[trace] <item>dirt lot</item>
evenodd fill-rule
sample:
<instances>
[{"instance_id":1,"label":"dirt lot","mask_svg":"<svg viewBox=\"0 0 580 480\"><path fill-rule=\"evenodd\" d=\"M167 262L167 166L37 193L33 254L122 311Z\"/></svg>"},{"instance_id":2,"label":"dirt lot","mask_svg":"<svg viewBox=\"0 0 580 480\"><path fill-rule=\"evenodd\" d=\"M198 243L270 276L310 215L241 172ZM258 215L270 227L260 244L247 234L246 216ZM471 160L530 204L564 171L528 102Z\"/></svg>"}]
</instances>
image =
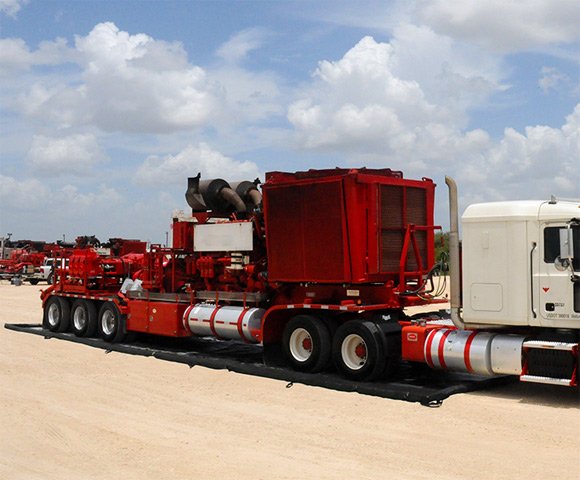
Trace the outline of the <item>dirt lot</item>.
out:
<instances>
[{"instance_id":1,"label":"dirt lot","mask_svg":"<svg viewBox=\"0 0 580 480\"><path fill-rule=\"evenodd\" d=\"M369 479L488 479L580 478L579 456L580 407L576 390L537 385L517 384L481 392L451 396L436 410L410 403L298 385L288 388L284 382L165 362L150 358L111 353L78 344L0 329L0 478L7 479L243 479L346 478ZM3 323L38 323L42 320L38 286L13 287L4 281L0 285L0 319Z\"/></svg>"}]
</instances>

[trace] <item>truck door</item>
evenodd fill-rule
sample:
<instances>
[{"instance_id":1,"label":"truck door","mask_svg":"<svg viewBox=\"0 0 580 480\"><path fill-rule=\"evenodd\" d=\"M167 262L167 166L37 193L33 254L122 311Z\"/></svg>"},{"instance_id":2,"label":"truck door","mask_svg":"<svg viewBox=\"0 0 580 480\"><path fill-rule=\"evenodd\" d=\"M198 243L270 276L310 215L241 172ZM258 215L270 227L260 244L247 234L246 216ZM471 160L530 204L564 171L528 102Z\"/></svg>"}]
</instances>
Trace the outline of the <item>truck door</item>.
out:
<instances>
[{"instance_id":1,"label":"truck door","mask_svg":"<svg viewBox=\"0 0 580 480\"><path fill-rule=\"evenodd\" d=\"M541 324L547 326L567 328L578 328L580 324L580 282L572 280L573 271L580 275L580 226L572 226L573 249L571 265L567 265L568 259L561 259L561 237L566 234L567 226L565 222L547 222L540 225L539 278L538 310Z\"/></svg>"}]
</instances>

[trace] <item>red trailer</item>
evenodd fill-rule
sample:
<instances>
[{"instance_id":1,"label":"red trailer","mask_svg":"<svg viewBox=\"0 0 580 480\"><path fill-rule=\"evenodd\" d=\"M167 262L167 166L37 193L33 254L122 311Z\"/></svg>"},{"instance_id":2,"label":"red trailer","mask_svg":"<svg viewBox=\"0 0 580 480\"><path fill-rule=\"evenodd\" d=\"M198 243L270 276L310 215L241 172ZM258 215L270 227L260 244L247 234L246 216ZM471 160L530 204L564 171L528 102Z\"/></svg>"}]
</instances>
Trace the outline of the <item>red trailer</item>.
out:
<instances>
[{"instance_id":1,"label":"red trailer","mask_svg":"<svg viewBox=\"0 0 580 480\"><path fill-rule=\"evenodd\" d=\"M336 169L290 173L269 172L260 193L258 181L231 183L218 179L202 181L199 175L189 179L186 197L192 213L175 215L172 226L173 246L152 245L147 252L100 255L92 249L78 250L70 259L68 271L61 271L57 283L42 293L45 327L58 333L70 329L78 336L100 335L106 341L119 342L136 332L175 337L196 336L263 344L265 360L284 360L294 369L313 373L335 368L345 377L357 380L372 380L393 373L400 359L426 363L433 368L451 368L483 374L509 373L522 374L522 369L544 362L541 355L527 355L531 341L544 339L532 325L518 332L481 322L470 327L457 313L455 289L453 320L443 321L425 315L411 319L404 314L404 307L436 304L448 301L437 297L432 278L443 270L434 253L434 184L430 179L408 180L400 172L387 169ZM569 384L577 384L578 330L564 339L556 336L551 340L566 345L565 375L571 375ZM497 294L497 288L482 286L480 294ZM578 227L570 225L571 239ZM459 254L454 251L452 267Z\"/></svg>"}]
</instances>

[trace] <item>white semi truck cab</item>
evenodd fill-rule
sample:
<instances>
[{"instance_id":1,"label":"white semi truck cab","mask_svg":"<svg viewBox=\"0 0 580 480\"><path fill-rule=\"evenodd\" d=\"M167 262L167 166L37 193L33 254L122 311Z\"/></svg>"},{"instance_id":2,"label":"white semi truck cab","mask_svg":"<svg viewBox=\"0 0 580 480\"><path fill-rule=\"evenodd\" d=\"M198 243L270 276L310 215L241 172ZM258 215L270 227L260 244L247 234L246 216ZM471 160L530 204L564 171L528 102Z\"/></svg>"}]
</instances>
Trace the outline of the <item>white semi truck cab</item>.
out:
<instances>
[{"instance_id":1,"label":"white semi truck cab","mask_svg":"<svg viewBox=\"0 0 580 480\"><path fill-rule=\"evenodd\" d=\"M566 201L553 198L549 201L515 201L475 204L468 207L461 218L463 239L460 250L457 205L457 190L454 180L447 176L446 181L450 189L450 243L451 317L458 330L443 338L444 332L437 333L441 338L430 343L430 354L437 350L454 361L453 354L464 354L469 371L474 370L467 360L471 350L482 351L474 358L487 360L486 366L479 369L484 373L508 373L520 375L522 381L562 385L578 385L580 330L580 201Z\"/></svg>"},{"instance_id":2,"label":"white semi truck cab","mask_svg":"<svg viewBox=\"0 0 580 480\"><path fill-rule=\"evenodd\" d=\"M552 200L544 202L538 201L502 202L470 205L462 215L463 239L463 320L468 328L471 324L491 326L524 326L580 330L580 228L580 202Z\"/></svg>"}]
</instances>

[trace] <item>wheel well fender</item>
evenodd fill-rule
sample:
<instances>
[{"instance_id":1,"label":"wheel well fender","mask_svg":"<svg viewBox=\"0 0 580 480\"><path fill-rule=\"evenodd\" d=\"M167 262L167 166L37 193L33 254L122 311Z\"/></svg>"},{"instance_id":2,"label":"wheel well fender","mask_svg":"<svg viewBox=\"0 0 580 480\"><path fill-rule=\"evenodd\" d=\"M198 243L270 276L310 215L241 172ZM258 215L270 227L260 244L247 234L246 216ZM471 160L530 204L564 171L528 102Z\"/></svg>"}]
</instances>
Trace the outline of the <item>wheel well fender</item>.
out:
<instances>
[{"instance_id":1,"label":"wheel well fender","mask_svg":"<svg viewBox=\"0 0 580 480\"><path fill-rule=\"evenodd\" d=\"M289 309L284 306L279 307L275 306L268 310L262 319L261 332L261 340L263 344L281 342L284 329L287 323L295 316L303 312L303 309Z\"/></svg>"}]
</instances>

